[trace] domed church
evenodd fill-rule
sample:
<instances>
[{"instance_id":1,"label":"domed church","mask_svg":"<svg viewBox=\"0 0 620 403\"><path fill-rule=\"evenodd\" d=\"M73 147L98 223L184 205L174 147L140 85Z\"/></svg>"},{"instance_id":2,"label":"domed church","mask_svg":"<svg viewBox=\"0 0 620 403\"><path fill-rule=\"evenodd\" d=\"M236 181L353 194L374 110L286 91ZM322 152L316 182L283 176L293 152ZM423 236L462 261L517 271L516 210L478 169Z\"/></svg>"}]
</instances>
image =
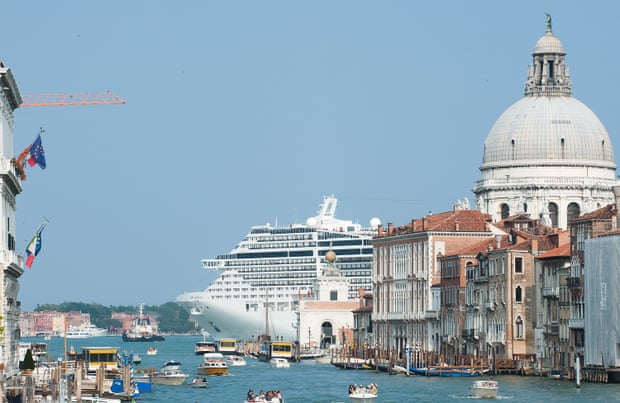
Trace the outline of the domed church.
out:
<instances>
[{"instance_id":1,"label":"domed church","mask_svg":"<svg viewBox=\"0 0 620 403\"><path fill-rule=\"evenodd\" d=\"M612 145L606 129L594 113L585 105L572 96L570 75L565 60L566 54L561 42L552 32L551 17L547 15L545 35L538 40L533 55L533 63L529 66L524 97L504 111L491 129L485 141L482 163L480 167L481 179L475 183L473 191L479 209L491 215L495 221L517 214L527 214L531 217L540 219L543 224L565 229L572 218L614 202L613 186L617 184L615 164Z\"/></svg>"}]
</instances>

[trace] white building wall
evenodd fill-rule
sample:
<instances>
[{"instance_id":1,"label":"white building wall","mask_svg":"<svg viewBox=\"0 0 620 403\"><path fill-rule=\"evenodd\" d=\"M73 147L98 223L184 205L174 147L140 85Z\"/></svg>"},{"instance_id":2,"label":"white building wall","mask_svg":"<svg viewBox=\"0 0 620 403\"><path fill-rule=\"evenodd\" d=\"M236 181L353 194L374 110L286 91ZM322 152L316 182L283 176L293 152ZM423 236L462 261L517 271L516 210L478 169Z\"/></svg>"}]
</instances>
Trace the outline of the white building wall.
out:
<instances>
[{"instance_id":1,"label":"white building wall","mask_svg":"<svg viewBox=\"0 0 620 403\"><path fill-rule=\"evenodd\" d=\"M606 237L585 240L584 265L584 278L585 320L584 324L585 340L585 348L584 365L620 366L620 234Z\"/></svg>"}]
</instances>

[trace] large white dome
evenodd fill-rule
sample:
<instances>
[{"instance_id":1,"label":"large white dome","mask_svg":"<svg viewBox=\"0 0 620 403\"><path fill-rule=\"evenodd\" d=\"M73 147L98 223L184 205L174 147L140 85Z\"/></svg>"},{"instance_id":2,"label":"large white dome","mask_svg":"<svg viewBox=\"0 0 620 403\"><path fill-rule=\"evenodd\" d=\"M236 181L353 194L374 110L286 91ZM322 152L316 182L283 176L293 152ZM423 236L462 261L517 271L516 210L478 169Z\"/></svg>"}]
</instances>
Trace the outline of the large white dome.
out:
<instances>
[{"instance_id":1,"label":"large white dome","mask_svg":"<svg viewBox=\"0 0 620 403\"><path fill-rule=\"evenodd\" d=\"M575 98L568 96L526 96L508 108L498 119L490 131L485 143L481 169L497 165L523 164L584 165L606 166L615 169L615 165L612 145L606 129L594 113L586 106Z\"/></svg>"},{"instance_id":2,"label":"large white dome","mask_svg":"<svg viewBox=\"0 0 620 403\"><path fill-rule=\"evenodd\" d=\"M607 131L596 115L584 104L572 97L572 84L562 42L552 33L550 16L547 16L546 34L537 41L525 84L524 97L506 109L497 120L489 132L484 145L480 180L475 183L473 190L478 208L497 221L515 214L526 214L548 225L565 229L572 218L609 204L615 200L613 189L617 184L615 163L612 145Z\"/></svg>"}]
</instances>

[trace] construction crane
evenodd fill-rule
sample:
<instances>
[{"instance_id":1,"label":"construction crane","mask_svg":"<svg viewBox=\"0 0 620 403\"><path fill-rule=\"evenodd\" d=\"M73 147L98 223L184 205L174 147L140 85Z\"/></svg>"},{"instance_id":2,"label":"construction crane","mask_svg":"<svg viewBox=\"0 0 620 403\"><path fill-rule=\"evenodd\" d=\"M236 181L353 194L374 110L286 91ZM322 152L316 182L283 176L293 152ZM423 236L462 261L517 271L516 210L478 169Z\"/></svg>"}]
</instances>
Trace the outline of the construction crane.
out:
<instances>
[{"instance_id":1,"label":"construction crane","mask_svg":"<svg viewBox=\"0 0 620 403\"><path fill-rule=\"evenodd\" d=\"M101 105L104 104L125 104L126 101L115 95L112 92L108 91L107 92L94 94L89 93L73 94L21 94L22 100L21 107L63 106Z\"/></svg>"}]
</instances>

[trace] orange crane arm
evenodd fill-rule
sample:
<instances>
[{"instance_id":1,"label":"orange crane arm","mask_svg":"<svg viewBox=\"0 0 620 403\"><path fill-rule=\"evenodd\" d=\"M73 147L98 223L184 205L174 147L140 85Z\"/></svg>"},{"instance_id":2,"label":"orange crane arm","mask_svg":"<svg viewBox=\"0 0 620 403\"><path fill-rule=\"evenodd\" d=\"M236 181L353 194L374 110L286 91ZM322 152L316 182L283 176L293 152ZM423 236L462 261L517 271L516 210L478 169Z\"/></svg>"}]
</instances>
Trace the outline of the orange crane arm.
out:
<instances>
[{"instance_id":1,"label":"orange crane arm","mask_svg":"<svg viewBox=\"0 0 620 403\"><path fill-rule=\"evenodd\" d=\"M104 93L92 94L88 93L76 94L22 94L22 100L21 107L42 106L73 106L90 105L113 104L124 104L127 102L109 91Z\"/></svg>"}]
</instances>

